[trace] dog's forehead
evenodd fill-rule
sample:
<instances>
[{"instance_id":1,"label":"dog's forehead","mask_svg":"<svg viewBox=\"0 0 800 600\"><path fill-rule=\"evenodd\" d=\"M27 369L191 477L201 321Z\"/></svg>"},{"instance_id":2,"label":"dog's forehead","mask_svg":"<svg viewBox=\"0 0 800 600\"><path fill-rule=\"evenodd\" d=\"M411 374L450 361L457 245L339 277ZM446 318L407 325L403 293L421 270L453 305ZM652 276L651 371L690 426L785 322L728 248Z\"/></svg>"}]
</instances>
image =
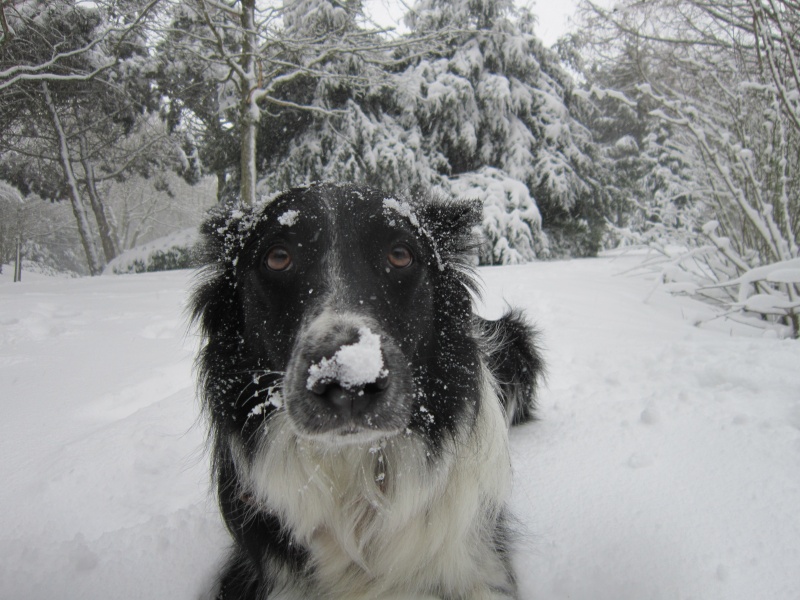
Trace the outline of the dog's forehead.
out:
<instances>
[{"instance_id":1,"label":"dog's forehead","mask_svg":"<svg viewBox=\"0 0 800 600\"><path fill-rule=\"evenodd\" d=\"M374 223L383 224L392 228L419 227L414 207L408 202L376 189L333 185L322 185L301 189L293 190L278 197L264 209L263 219L286 228L306 224L316 228L328 226L333 226L342 231L356 232L351 228Z\"/></svg>"}]
</instances>

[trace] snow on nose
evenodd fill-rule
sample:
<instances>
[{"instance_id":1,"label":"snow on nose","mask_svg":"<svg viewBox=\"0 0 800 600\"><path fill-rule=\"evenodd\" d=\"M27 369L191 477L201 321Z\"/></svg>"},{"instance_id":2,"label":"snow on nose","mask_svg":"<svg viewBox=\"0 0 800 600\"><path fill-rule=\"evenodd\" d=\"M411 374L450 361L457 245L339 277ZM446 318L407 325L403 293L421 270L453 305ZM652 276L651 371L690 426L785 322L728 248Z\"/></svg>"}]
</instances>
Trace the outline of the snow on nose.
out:
<instances>
[{"instance_id":1,"label":"snow on nose","mask_svg":"<svg viewBox=\"0 0 800 600\"><path fill-rule=\"evenodd\" d=\"M309 367L306 388L311 391L325 387L330 383L337 383L346 390L353 391L385 379L388 375L381 350L380 336L372 332L367 326L358 329L359 338L357 342L341 346L331 358L323 358Z\"/></svg>"}]
</instances>

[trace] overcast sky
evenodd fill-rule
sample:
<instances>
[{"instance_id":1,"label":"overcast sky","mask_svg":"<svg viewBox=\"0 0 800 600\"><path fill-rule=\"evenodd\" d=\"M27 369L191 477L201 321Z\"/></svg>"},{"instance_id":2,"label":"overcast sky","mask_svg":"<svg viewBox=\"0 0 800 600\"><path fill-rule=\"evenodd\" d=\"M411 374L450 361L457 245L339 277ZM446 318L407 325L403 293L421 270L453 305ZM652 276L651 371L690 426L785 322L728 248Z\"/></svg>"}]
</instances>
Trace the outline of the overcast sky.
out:
<instances>
[{"instance_id":1,"label":"overcast sky","mask_svg":"<svg viewBox=\"0 0 800 600\"><path fill-rule=\"evenodd\" d=\"M526 3L538 17L538 23L537 34L547 46L551 45L564 33L568 30L567 20L574 12L577 0L532 0ZM367 11L377 23L383 26L395 26L405 12L404 3L400 0L365 0L365 6ZM519 5L524 3L518 0Z\"/></svg>"}]
</instances>

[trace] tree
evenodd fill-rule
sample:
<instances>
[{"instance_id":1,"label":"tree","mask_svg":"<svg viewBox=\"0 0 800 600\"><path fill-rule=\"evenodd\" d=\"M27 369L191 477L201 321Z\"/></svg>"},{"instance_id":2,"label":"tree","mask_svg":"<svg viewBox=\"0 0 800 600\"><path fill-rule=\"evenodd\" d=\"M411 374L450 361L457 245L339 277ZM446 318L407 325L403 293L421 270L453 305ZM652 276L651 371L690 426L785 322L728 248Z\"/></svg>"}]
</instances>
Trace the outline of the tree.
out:
<instances>
[{"instance_id":1,"label":"tree","mask_svg":"<svg viewBox=\"0 0 800 600\"><path fill-rule=\"evenodd\" d=\"M561 251L561 247L549 249L537 203L563 210L567 217L582 216L595 199L591 155L594 150L588 131L573 117L573 103L570 77L559 67L557 57L545 49L533 33L533 18L526 10L515 11L509 2L507 1L418 2L409 15L410 38L438 37L448 43L430 47L406 46L383 59L390 76L358 88L324 79L310 98L338 112L336 117L316 115L265 163L261 184L268 191L321 179L357 181L399 193L438 190L446 194L468 195L482 199L486 207L484 229L490 242L480 258L485 263L516 262Z\"/></svg>"},{"instance_id":2,"label":"tree","mask_svg":"<svg viewBox=\"0 0 800 600\"><path fill-rule=\"evenodd\" d=\"M667 258L668 280L679 266L691 281L683 281L675 288L715 298L736 311L759 315L762 322L785 321L796 336L800 335L800 278L791 275L798 258L798 237L800 233L800 181L791 176L800 166L799 88L797 31L800 27L800 14L790 2L729 0L724 3L689 0L677 5L667 0L647 3L623 2L612 13L586 2L589 18L586 35L593 36L591 48L600 63L607 57L627 62L637 77L635 91L649 103L648 118L653 126L666 129L666 135L650 144L653 169L645 178L662 180L662 189L672 190L668 198L655 192L642 203L649 214L643 234L678 235L687 252ZM671 225L660 218L668 207L676 218ZM626 47L638 50L632 56L621 51ZM622 103L635 102L630 97L621 97Z\"/></svg>"},{"instance_id":3,"label":"tree","mask_svg":"<svg viewBox=\"0 0 800 600\"><path fill-rule=\"evenodd\" d=\"M103 264L94 245L93 228L88 215L92 211L106 261L120 252L113 216L97 192L99 180L120 176L136 166L141 168L144 153L154 142L149 139L123 153L120 139L143 130L141 115L158 107L146 78L138 76L147 60L146 41L141 29L158 0L126 0L85 3L62 0L51 2L31 0L16 4L3 3L0 8L6 28L0 50L0 117L5 125L0 137L3 159L0 163L0 176L14 183L25 193L36 193L46 198L70 200L91 274L98 274Z\"/></svg>"},{"instance_id":4,"label":"tree","mask_svg":"<svg viewBox=\"0 0 800 600\"><path fill-rule=\"evenodd\" d=\"M122 250L130 250L136 246L187 228L198 227L207 216L207 211L215 205L214 183L212 178L205 178L191 185L170 170L151 174L147 178L135 176L123 181L112 181L107 184L110 188L106 194L118 219L118 231Z\"/></svg>"},{"instance_id":5,"label":"tree","mask_svg":"<svg viewBox=\"0 0 800 600\"><path fill-rule=\"evenodd\" d=\"M212 99L198 87L169 85L175 123L181 122L186 131L195 128L194 140L225 141L225 149L238 149L237 168L229 174L223 157L216 155L211 161L221 183L233 174L239 198L245 204L255 203L259 161L259 146L269 146L270 140L263 143L264 138L281 138L283 125L265 132L264 127L275 122L276 115L300 115L297 121L304 122L307 115L335 116L336 112L320 100L325 95L313 93L317 86L346 82L349 87L366 87L368 81L358 74L358 63L369 61L389 43L374 31L360 27L361 3L357 1L306 0L263 6L253 0L231 0L226 2L198 0L173 6L173 24L163 42L181 57L179 69L202 76L204 81L214 86L215 94ZM200 156L212 157L206 142ZM164 73L174 72L176 68L165 64Z\"/></svg>"},{"instance_id":6,"label":"tree","mask_svg":"<svg viewBox=\"0 0 800 600\"><path fill-rule=\"evenodd\" d=\"M571 77L561 68L557 56L543 46L533 33L534 16L526 9L514 9L511 2L492 0L466 0L454 3L428 0L416 4L411 23L414 27L433 28L451 22L463 32L451 51L435 60L421 61L413 74L417 81L406 88L428 100L420 104L419 119L432 148L442 149L450 169L449 176L455 183L467 173L495 168L526 186L541 214L541 227L548 236L537 241L537 227L531 223L530 248L539 248L538 254L548 246L551 255L596 253L604 223L593 214L603 197L593 170L595 148L589 133L579 120L581 98L574 97ZM521 239L516 232L493 239L498 223L490 217L487 209L485 229L490 238L504 246L506 239ZM494 251L494 257L484 256L485 262L496 262L501 254L512 260L530 260L535 254L521 247L519 256Z\"/></svg>"},{"instance_id":7,"label":"tree","mask_svg":"<svg viewBox=\"0 0 800 600\"><path fill-rule=\"evenodd\" d=\"M23 265L23 261L36 264L37 268L46 271L86 272L85 263L80 256L80 246L75 226L70 220L69 207L63 204L46 202L34 195L25 197L14 187L0 181L0 264L15 262L15 280L20 280Z\"/></svg>"},{"instance_id":8,"label":"tree","mask_svg":"<svg viewBox=\"0 0 800 600\"><path fill-rule=\"evenodd\" d=\"M19 281L18 273L21 265L19 263L20 247L23 235L23 200L18 190L0 181L0 274L4 265L14 259L15 269L14 282Z\"/></svg>"}]
</instances>

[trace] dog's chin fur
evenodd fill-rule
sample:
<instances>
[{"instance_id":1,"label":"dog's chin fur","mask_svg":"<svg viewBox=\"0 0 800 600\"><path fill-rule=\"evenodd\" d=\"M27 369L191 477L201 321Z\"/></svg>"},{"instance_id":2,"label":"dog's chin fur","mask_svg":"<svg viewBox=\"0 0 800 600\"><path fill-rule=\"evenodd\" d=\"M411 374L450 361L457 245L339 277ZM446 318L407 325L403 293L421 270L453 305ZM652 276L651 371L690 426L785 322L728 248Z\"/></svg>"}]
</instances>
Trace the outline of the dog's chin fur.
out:
<instances>
[{"instance_id":1,"label":"dog's chin fur","mask_svg":"<svg viewBox=\"0 0 800 600\"><path fill-rule=\"evenodd\" d=\"M347 426L322 433L309 432L296 425L293 425L296 436L301 439L332 452L351 446L362 448L366 446L373 448L380 444L401 434L404 429L386 430L378 430Z\"/></svg>"},{"instance_id":2,"label":"dog's chin fur","mask_svg":"<svg viewBox=\"0 0 800 600\"><path fill-rule=\"evenodd\" d=\"M287 412L276 412L261 431L258 450L250 461L238 450L237 468L258 504L275 512L291 533L295 542L310 549L310 558L314 568L313 590L287 575L275 572L277 599L294 600L321 597L314 590L327 590L324 598L373 599L405 594L416 599L435 588L445 598L513 598L512 577L502 559L487 550L497 543L496 527L510 489L511 471L507 445L507 421L488 374L483 372L482 400L472 426L468 423L441 447L435 460L425 438L408 430L388 437L370 435L364 442L332 443L328 436L301 437L287 422ZM232 438L230 442L235 449L239 440Z\"/></svg>"}]
</instances>

